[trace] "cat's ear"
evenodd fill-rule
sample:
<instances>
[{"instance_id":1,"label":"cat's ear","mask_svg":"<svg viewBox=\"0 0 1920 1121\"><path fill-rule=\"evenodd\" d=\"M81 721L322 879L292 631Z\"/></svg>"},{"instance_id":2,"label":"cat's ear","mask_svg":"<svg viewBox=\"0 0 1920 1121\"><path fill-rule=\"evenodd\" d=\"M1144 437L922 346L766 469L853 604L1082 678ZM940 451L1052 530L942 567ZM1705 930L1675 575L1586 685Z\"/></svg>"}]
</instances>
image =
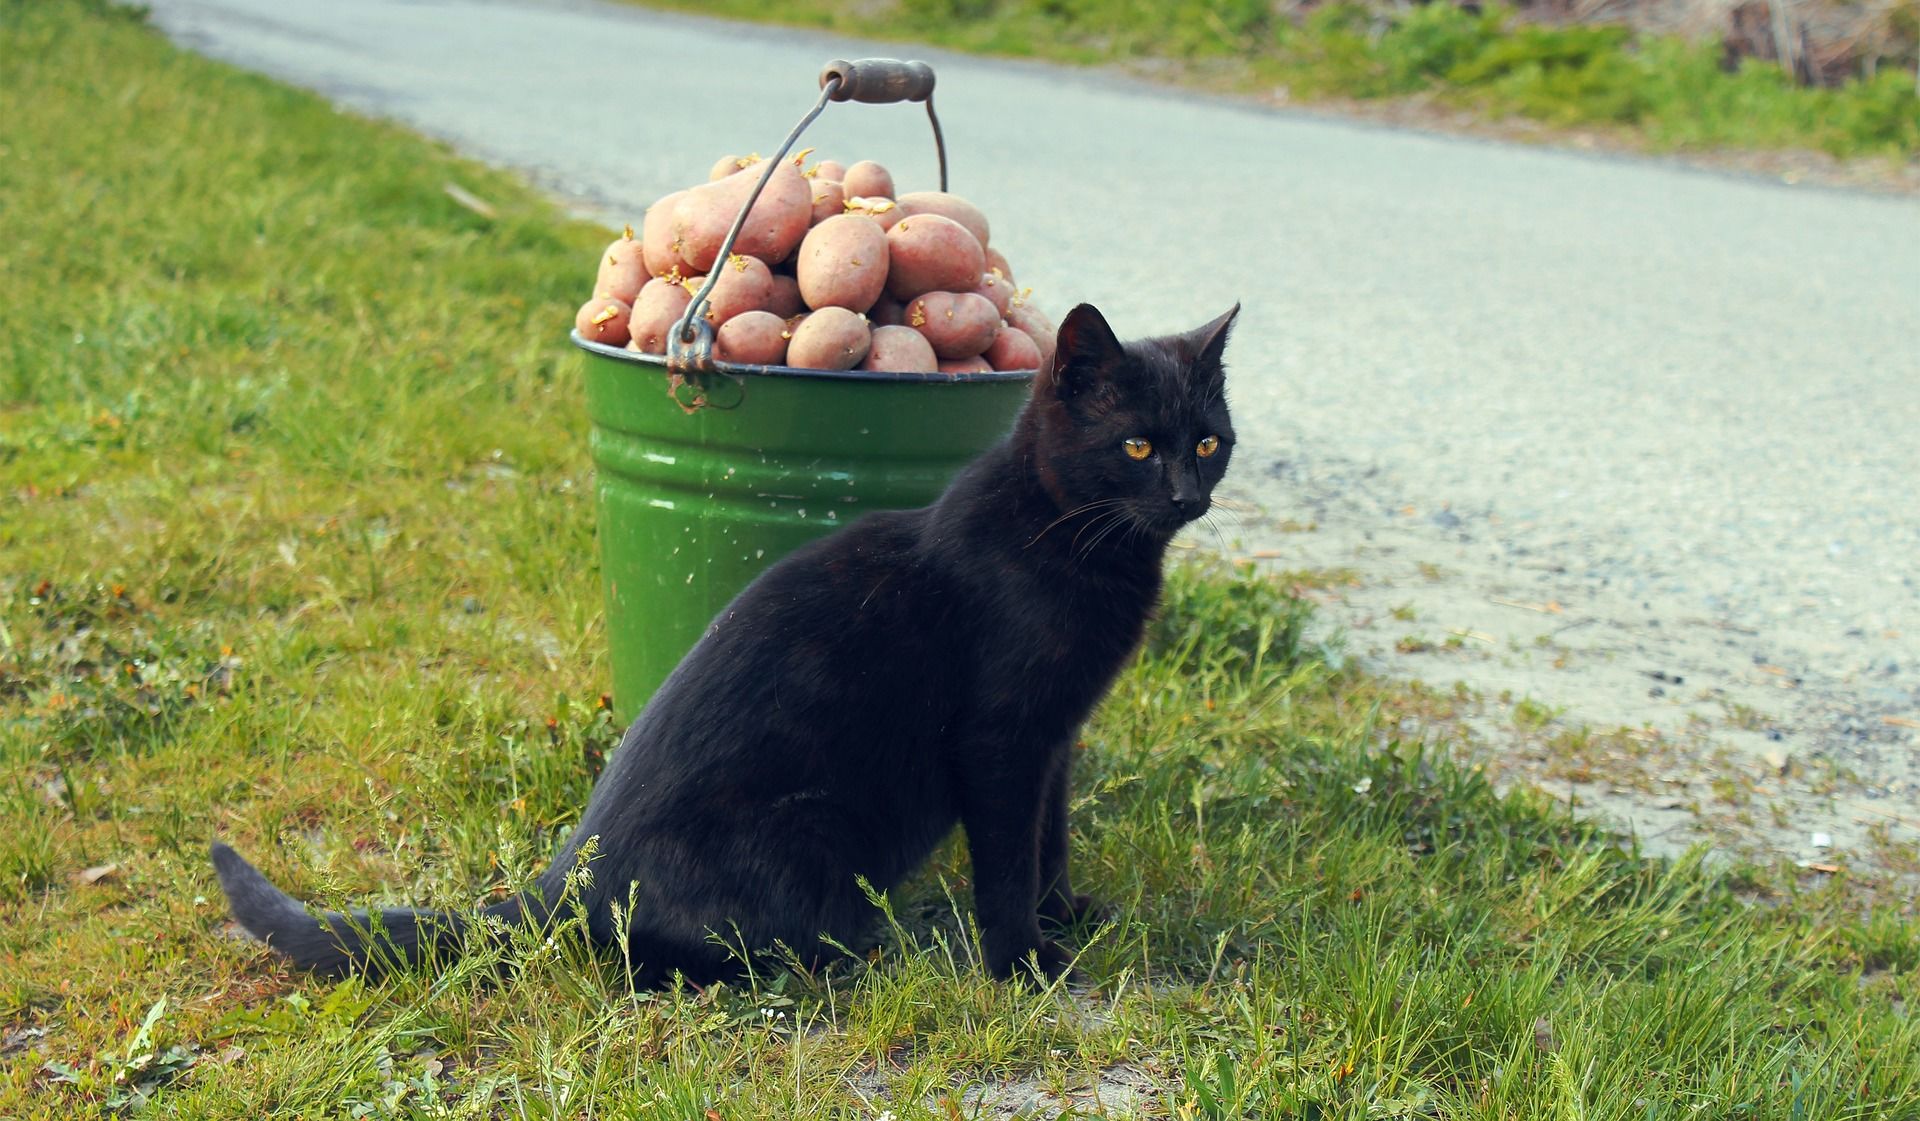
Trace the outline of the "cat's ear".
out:
<instances>
[{"instance_id":1,"label":"cat's ear","mask_svg":"<svg viewBox=\"0 0 1920 1121\"><path fill-rule=\"evenodd\" d=\"M1223 364L1224 349L1241 306L1237 303L1220 317L1182 336L1191 371L1202 379L1216 381L1223 377Z\"/></svg>"},{"instance_id":2,"label":"cat's ear","mask_svg":"<svg viewBox=\"0 0 1920 1121\"><path fill-rule=\"evenodd\" d=\"M1090 304L1080 304L1069 312L1058 328L1054 360L1047 379L1047 386L1061 399L1069 399L1109 383L1118 373L1125 360L1125 354L1118 339L1100 312Z\"/></svg>"}]
</instances>

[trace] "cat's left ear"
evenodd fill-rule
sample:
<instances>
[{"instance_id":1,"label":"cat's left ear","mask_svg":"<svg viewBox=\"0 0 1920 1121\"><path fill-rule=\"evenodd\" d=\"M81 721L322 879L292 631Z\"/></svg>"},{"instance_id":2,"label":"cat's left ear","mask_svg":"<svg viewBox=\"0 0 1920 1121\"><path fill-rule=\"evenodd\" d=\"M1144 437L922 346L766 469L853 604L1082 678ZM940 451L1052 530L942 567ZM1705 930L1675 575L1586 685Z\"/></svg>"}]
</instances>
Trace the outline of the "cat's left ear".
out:
<instances>
[{"instance_id":1,"label":"cat's left ear","mask_svg":"<svg viewBox=\"0 0 1920 1121\"><path fill-rule=\"evenodd\" d=\"M1224 349L1241 306L1237 303L1220 317L1182 336L1191 370L1208 381L1216 381L1222 378Z\"/></svg>"},{"instance_id":2,"label":"cat's left ear","mask_svg":"<svg viewBox=\"0 0 1920 1121\"><path fill-rule=\"evenodd\" d=\"M1080 304L1069 312L1058 327L1054 360L1046 378L1046 387L1063 400L1085 393L1111 381L1119 372L1125 361L1124 349L1102 314L1090 304Z\"/></svg>"}]
</instances>

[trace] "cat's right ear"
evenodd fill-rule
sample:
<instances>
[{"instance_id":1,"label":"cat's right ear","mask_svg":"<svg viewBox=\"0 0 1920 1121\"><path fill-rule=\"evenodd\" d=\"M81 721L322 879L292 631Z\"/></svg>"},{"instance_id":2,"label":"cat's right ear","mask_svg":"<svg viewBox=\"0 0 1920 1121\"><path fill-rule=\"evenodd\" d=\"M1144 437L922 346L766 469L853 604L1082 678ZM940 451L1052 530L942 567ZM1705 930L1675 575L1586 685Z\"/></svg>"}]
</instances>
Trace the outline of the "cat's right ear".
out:
<instances>
[{"instance_id":1,"label":"cat's right ear","mask_svg":"<svg viewBox=\"0 0 1920 1121\"><path fill-rule=\"evenodd\" d=\"M1058 328L1053 363L1045 378L1045 387L1062 400L1070 399L1110 383L1125 358L1121 344L1101 313L1092 305L1080 304L1069 312Z\"/></svg>"}]
</instances>

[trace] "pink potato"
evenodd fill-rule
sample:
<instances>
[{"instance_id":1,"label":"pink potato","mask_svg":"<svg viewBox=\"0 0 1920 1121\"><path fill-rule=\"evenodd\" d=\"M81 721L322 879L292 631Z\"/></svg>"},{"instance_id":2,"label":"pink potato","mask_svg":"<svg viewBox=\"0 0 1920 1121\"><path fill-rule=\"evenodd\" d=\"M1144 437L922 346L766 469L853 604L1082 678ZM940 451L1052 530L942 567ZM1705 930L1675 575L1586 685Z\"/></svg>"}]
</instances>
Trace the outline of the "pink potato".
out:
<instances>
[{"instance_id":1,"label":"pink potato","mask_svg":"<svg viewBox=\"0 0 1920 1121\"><path fill-rule=\"evenodd\" d=\"M662 278L655 278L644 285L633 307L630 328L633 343L644 352L658 355L665 354L668 334L684 313L692 296L681 284Z\"/></svg>"},{"instance_id":2,"label":"pink potato","mask_svg":"<svg viewBox=\"0 0 1920 1121\"><path fill-rule=\"evenodd\" d=\"M812 208L810 222L816 226L833 217L843 214L845 210L845 193L842 184L836 180L824 180L816 178L812 181Z\"/></svg>"},{"instance_id":3,"label":"pink potato","mask_svg":"<svg viewBox=\"0 0 1920 1121\"><path fill-rule=\"evenodd\" d=\"M872 331L869 353L860 368L867 370L905 373L912 372L932 373L938 370L938 358L924 336L913 328L897 325L875 327Z\"/></svg>"},{"instance_id":4,"label":"pink potato","mask_svg":"<svg viewBox=\"0 0 1920 1121\"><path fill-rule=\"evenodd\" d=\"M630 305L647 277L642 258L642 243L634 239L631 227L627 227L625 235L610 244L601 256L593 294L610 296Z\"/></svg>"},{"instance_id":5,"label":"pink potato","mask_svg":"<svg viewBox=\"0 0 1920 1121\"><path fill-rule=\"evenodd\" d=\"M1001 321L998 312L987 298L971 292L960 293L938 291L925 294L908 304L906 324L926 337L936 355L943 359L959 359L980 355L991 345Z\"/></svg>"},{"instance_id":6,"label":"pink potato","mask_svg":"<svg viewBox=\"0 0 1920 1121\"><path fill-rule=\"evenodd\" d=\"M1026 332L1016 327L1002 325L996 331L994 339L983 356L995 370L1006 371L1038 370L1040 364L1040 352L1038 346Z\"/></svg>"},{"instance_id":7,"label":"pink potato","mask_svg":"<svg viewBox=\"0 0 1920 1121\"><path fill-rule=\"evenodd\" d=\"M609 296L597 296L581 306L576 315L576 329L582 337L590 341L607 345L617 346L625 344L629 338L629 325L632 308L626 302Z\"/></svg>"},{"instance_id":8,"label":"pink potato","mask_svg":"<svg viewBox=\"0 0 1920 1121\"><path fill-rule=\"evenodd\" d=\"M681 268L679 245L673 227L674 209L687 192L679 191L663 197L646 211L642 232L642 253L648 276L658 277L667 276Z\"/></svg>"},{"instance_id":9,"label":"pink potato","mask_svg":"<svg viewBox=\"0 0 1920 1121\"><path fill-rule=\"evenodd\" d=\"M763 158L757 155L742 157L729 155L716 162L710 170L709 181L717 181L741 171L754 167L763 162Z\"/></svg>"},{"instance_id":10,"label":"pink potato","mask_svg":"<svg viewBox=\"0 0 1920 1121\"><path fill-rule=\"evenodd\" d=\"M992 367L984 358L977 356L961 359L941 360L938 364L938 372L951 374L992 372Z\"/></svg>"},{"instance_id":11,"label":"pink potato","mask_svg":"<svg viewBox=\"0 0 1920 1121\"><path fill-rule=\"evenodd\" d=\"M844 207L847 213L870 217L881 225L887 231L905 215L891 199L848 195Z\"/></svg>"},{"instance_id":12,"label":"pink potato","mask_svg":"<svg viewBox=\"0 0 1920 1121\"><path fill-rule=\"evenodd\" d=\"M875 325L890 326L904 325L905 320L905 309L902 303L883 294L867 312L869 318Z\"/></svg>"},{"instance_id":13,"label":"pink potato","mask_svg":"<svg viewBox=\"0 0 1920 1121\"><path fill-rule=\"evenodd\" d=\"M807 233L796 260L796 273L802 298L811 309L835 306L863 313L871 308L887 284L889 258L888 237L876 221L860 215L844 214L827 219Z\"/></svg>"},{"instance_id":14,"label":"pink potato","mask_svg":"<svg viewBox=\"0 0 1920 1121\"><path fill-rule=\"evenodd\" d=\"M792 328L787 355L789 365L809 369L842 370L853 369L863 361L870 349L871 333L867 320L859 313L838 307L827 307L809 314Z\"/></svg>"},{"instance_id":15,"label":"pink potato","mask_svg":"<svg viewBox=\"0 0 1920 1121\"><path fill-rule=\"evenodd\" d=\"M1002 276L990 270L982 274L979 283L973 290L991 301L1000 315L1004 316L1008 310L1014 293L1012 284Z\"/></svg>"},{"instance_id":16,"label":"pink potato","mask_svg":"<svg viewBox=\"0 0 1920 1121\"><path fill-rule=\"evenodd\" d=\"M773 294L772 274L766 265L757 258L733 254L716 271L718 278L711 293L703 317L711 324L718 326L747 311L764 310L770 307ZM697 294L704 278L700 283L688 282L689 293Z\"/></svg>"},{"instance_id":17,"label":"pink potato","mask_svg":"<svg viewBox=\"0 0 1920 1121\"><path fill-rule=\"evenodd\" d=\"M806 307L801 295L797 278L793 276L777 273L772 276L772 294L767 309L783 319L791 318L804 312Z\"/></svg>"},{"instance_id":18,"label":"pink potato","mask_svg":"<svg viewBox=\"0 0 1920 1121\"><path fill-rule=\"evenodd\" d=\"M997 249L984 247L987 272L997 272L1009 285L1013 283L1014 275L1005 256Z\"/></svg>"},{"instance_id":19,"label":"pink potato","mask_svg":"<svg viewBox=\"0 0 1920 1121\"><path fill-rule=\"evenodd\" d=\"M877 162L862 160L848 167L841 178L849 197L874 197L891 199L896 195L893 178L886 168Z\"/></svg>"},{"instance_id":20,"label":"pink potato","mask_svg":"<svg viewBox=\"0 0 1920 1121\"><path fill-rule=\"evenodd\" d=\"M923 214L937 214L958 222L971 233L984 251L989 244L990 226L983 212L967 200L945 192L928 191L904 194L895 199L907 217Z\"/></svg>"},{"instance_id":21,"label":"pink potato","mask_svg":"<svg viewBox=\"0 0 1920 1121\"><path fill-rule=\"evenodd\" d=\"M750 212L732 251L776 264L785 259L804 236L812 215L812 195L808 182L791 160L782 160ZM686 271L705 272L712 268L728 231L760 178L757 174L734 175L689 189L673 210L673 230Z\"/></svg>"},{"instance_id":22,"label":"pink potato","mask_svg":"<svg viewBox=\"0 0 1920 1121\"><path fill-rule=\"evenodd\" d=\"M824 180L843 181L847 170L844 164L833 160L821 160L810 173L811 177L818 181Z\"/></svg>"},{"instance_id":23,"label":"pink potato","mask_svg":"<svg viewBox=\"0 0 1920 1121\"><path fill-rule=\"evenodd\" d=\"M1010 307L1006 317L1007 323L1029 334L1040 352L1042 368L1051 368L1055 350L1056 330L1051 321L1036 307L1022 299L1016 299Z\"/></svg>"},{"instance_id":24,"label":"pink potato","mask_svg":"<svg viewBox=\"0 0 1920 1121\"><path fill-rule=\"evenodd\" d=\"M769 311L752 310L731 318L721 325L716 333L714 345L714 357L720 361L756 365L781 365L785 359L788 343L786 324L780 317Z\"/></svg>"},{"instance_id":25,"label":"pink potato","mask_svg":"<svg viewBox=\"0 0 1920 1121\"><path fill-rule=\"evenodd\" d=\"M960 223L941 215L925 214L903 218L887 231L890 262L887 292L903 302L930 291L967 292L975 286L984 270L984 254L978 242Z\"/></svg>"}]
</instances>

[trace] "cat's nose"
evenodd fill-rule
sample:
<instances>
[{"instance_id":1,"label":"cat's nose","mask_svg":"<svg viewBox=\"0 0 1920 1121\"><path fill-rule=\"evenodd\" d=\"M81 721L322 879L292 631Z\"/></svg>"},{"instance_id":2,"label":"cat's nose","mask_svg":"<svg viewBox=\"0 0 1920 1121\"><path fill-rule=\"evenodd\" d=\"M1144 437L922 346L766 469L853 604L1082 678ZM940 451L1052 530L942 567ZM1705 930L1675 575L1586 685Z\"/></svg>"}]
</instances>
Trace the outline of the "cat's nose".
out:
<instances>
[{"instance_id":1,"label":"cat's nose","mask_svg":"<svg viewBox=\"0 0 1920 1121\"><path fill-rule=\"evenodd\" d=\"M1191 520L1206 512L1208 500L1202 496L1191 496L1177 495L1172 498L1173 506L1184 519Z\"/></svg>"}]
</instances>

